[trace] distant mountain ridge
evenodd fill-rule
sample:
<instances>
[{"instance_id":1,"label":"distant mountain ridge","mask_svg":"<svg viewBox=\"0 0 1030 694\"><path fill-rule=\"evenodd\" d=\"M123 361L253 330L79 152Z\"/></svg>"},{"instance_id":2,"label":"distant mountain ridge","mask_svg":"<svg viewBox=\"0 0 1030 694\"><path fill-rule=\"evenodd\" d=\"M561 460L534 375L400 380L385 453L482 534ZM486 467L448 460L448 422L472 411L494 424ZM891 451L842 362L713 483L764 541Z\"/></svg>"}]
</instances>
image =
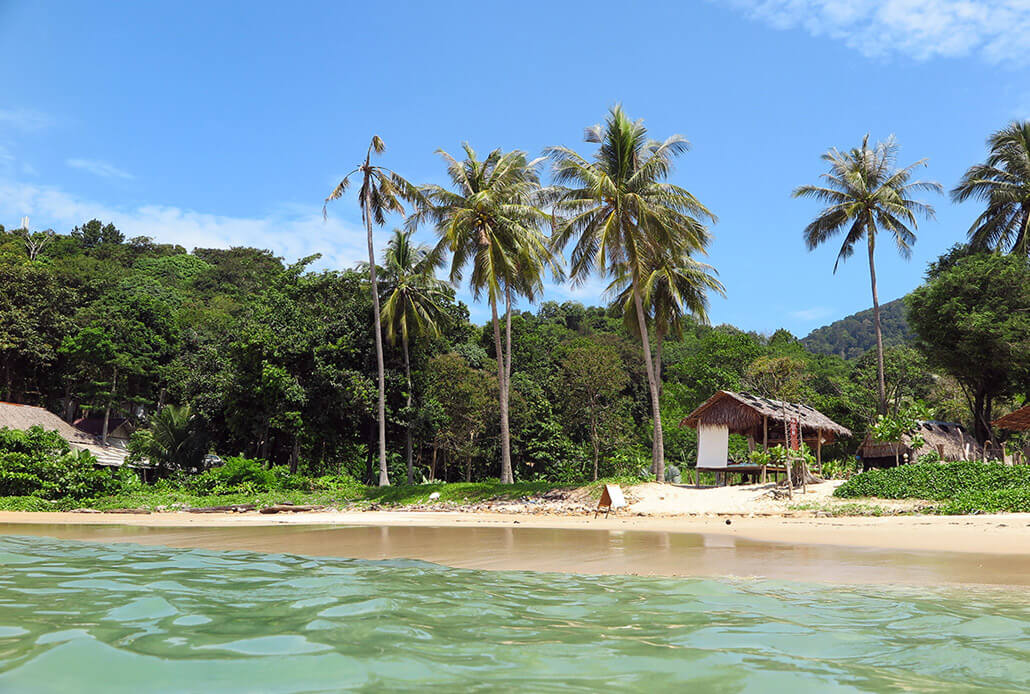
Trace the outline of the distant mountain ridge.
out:
<instances>
[{"instance_id":1,"label":"distant mountain ridge","mask_svg":"<svg viewBox=\"0 0 1030 694\"><path fill-rule=\"evenodd\" d=\"M872 308L854 314L814 330L800 341L811 352L822 354L837 354L846 359L855 359L874 347L876 342ZM879 306L884 347L902 345L911 341L912 335L905 317L904 297Z\"/></svg>"}]
</instances>

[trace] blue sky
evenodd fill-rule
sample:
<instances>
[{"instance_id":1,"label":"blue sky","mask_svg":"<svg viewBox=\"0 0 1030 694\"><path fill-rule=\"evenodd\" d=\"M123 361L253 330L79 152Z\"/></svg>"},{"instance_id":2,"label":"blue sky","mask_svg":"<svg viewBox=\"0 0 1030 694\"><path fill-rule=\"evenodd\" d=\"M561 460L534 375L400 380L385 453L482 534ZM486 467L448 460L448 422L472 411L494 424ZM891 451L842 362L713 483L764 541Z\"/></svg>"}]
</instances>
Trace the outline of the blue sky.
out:
<instances>
[{"instance_id":1,"label":"blue sky","mask_svg":"<svg viewBox=\"0 0 1030 694\"><path fill-rule=\"evenodd\" d=\"M350 266L366 252L354 198L333 205L328 223L321 220L321 201L341 175L358 163L373 132L388 143L382 162L416 182L444 182L437 147L455 152L466 139L478 150L521 148L535 154L555 143L590 151L580 134L619 101L657 137L683 133L693 145L673 176L720 216L710 256L728 290L728 299L713 298L712 319L765 333L783 326L798 334L870 305L867 263L857 256L832 275L837 246L806 252L800 232L817 210L816 204L789 198L792 187L817 180L826 148L855 146L866 132L879 139L895 133L901 144L901 164L928 157L924 176L951 188L966 167L983 158L986 135L1013 119L1030 117L1030 0L732 0L707 2L335 3L58 3L0 0L0 86L0 223L13 228L27 214L33 227L64 231L92 217L113 221L129 235L146 235L187 246L257 245L292 259L321 251L323 268ZM883 242L877 259L881 301L897 298L918 284L928 261L963 237L978 208L931 195L938 219L921 224L913 259L905 263ZM545 299L600 303L601 279L576 287L549 286ZM486 319L488 309L472 305L474 318Z\"/></svg>"}]
</instances>

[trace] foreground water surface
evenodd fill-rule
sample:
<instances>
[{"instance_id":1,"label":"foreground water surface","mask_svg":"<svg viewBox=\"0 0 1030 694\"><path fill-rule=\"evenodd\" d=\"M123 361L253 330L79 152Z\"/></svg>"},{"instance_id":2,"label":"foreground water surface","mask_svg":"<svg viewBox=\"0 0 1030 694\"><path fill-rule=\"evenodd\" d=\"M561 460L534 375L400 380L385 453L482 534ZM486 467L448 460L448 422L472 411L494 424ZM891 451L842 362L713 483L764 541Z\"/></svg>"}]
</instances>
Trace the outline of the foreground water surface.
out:
<instances>
[{"instance_id":1,"label":"foreground water surface","mask_svg":"<svg viewBox=\"0 0 1030 694\"><path fill-rule=\"evenodd\" d=\"M1020 590L825 585L765 580L631 577L452 569L429 563L400 560L375 561L67 541L41 537L0 536L0 692L327 692L343 690L458 690L591 691L607 687L638 691L691 687L695 691L988 691L1021 691L1030 679L1030 604Z\"/></svg>"}]
</instances>

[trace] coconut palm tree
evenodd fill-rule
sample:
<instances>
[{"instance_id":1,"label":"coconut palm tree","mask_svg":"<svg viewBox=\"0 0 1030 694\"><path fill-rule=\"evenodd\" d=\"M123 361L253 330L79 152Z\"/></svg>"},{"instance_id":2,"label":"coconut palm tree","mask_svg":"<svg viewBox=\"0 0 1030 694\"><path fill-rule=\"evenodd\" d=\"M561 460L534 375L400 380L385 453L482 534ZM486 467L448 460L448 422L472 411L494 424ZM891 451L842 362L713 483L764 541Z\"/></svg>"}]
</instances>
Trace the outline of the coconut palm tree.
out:
<instances>
[{"instance_id":1,"label":"coconut palm tree","mask_svg":"<svg viewBox=\"0 0 1030 694\"><path fill-rule=\"evenodd\" d=\"M702 251L711 237L705 222L715 220L715 216L688 191L667 181L675 158L688 150L689 143L677 134L661 142L650 140L642 121L630 121L620 106L614 106L604 125L586 129L586 141L600 145L592 161L565 147L552 147L546 152L553 159L555 184L567 186L553 205L555 230L551 240L555 249L562 250L575 239L570 259L570 274L574 282L582 282L596 270L602 274L626 273L640 330L654 422L654 465L659 481L664 481L664 448L660 412L659 390L653 361L643 297L643 285L648 273L648 258Z\"/></svg>"},{"instance_id":2,"label":"coconut palm tree","mask_svg":"<svg viewBox=\"0 0 1030 694\"><path fill-rule=\"evenodd\" d=\"M537 161L528 161L525 152L493 150L481 161L470 145L464 144L465 160L459 161L443 150L437 151L447 163L453 191L438 185L422 186L420 193L424 202L409 224L416 225L424 218L432 221L440 238L437 250L451 252L450 281L460 283L465 266L471 266L469 282L474 298L478 299L485 293L491 308L500 395L501 482L512 483L508 408L510 360L502 344L498 302L505 301L510 347L510 307L513 295L533 296L541 285L542 264L549 262L550 252L541 229L546 225L547 215L539 208L542 198Z\"/></svg>"},{"instance_id":3,"label":"coconut palm tree","mask_svg":"<svg viewBox=\"0 0 1030 694\"><path fill-rule=\"evenodd\" d=\"M413 231L395 230L384 253L385 302L381 311L387 341L395 346L399 336L402 345L406 382L406 407L410 414L413 396L409 350L409 340L412 335L438 336L446 315L442 306L448 299L445 289L446 284L435 277L435 270L440 264L440 257L432 252L430 247L416 243L411 239ZM412 422L408 421L406 435L407 484L413 484Z\"/></svg>"},{"instance_id":4,"label":"coconut palm tree","mask_svg":"<svg viewBox=\"0 0 1030 694\"><path fill-rule=\"evenodd\" d=\"M1005 250L1025 256L1030 254L1030 121L1013 122L1003 129L991 135L987 142L990 150L986 161L969 168L950 195L957 203L974 197L987 203L987 209L975 220L968 233L973 248Z\"/></svg>"},{"instance_id":5,"label":"coconut palm tree","mask_svg":"<svg viewBox=\"0 0 1030 694\"><path fill-rule=\"evenodd\" d=\"M699 262L684 253L678 256L666 255L648 260L648 270L642 282L642 291L646 317L655 335L654 364L660 399L662 391L662 349L666 336L681 337L688 315L701 324L708 325L708 291L714 291L725 297L725 288L716 277L717 273L712 266ZM630 273L624 268L619 271L607 290L610 295L616 295L614 303L622 307L624 324L631 333L639 336L640 332L636 314ZM653 441L653 464L658 453Z\"/></svg>"},{"instance_id":6,"label":"coconut palm tree","mask_svg":"<svg viewBox=\"0 0 1030 694\"><path fill-rule=\"evenodd\" d=\"M368 148L364 161L344 177L325 200L323 215L327 214L327 204L342 197L349 186L350 177L360 175L359 203L366 228L369 259L368 267L373 303L373 311L378 383L378 406L377 410L379 441L379 486L389 486L389 480L386 459L385 413L385 376L382 341L380 307L373 237L373 223L382 227L387 213L405 214L401 200L414 200L417 196L417 191L412 185L393 171L371 163L372 153L381 154L385 149L385 144L379 136L375 134Z\"/></svg>"},{"instance_id":7,"label":"coconut palm tree","mask_svg":"<svg viewBox=\"0 0 1030 694\"><path fill-rule=\"evenodd\" d=\"M882 337L874 257L877 235L881 230L891 235L900 255L907 259L916 240L917 214L931 220L934 216L933 207L912 198L916 191L942 192L941 184L930 181L912 181L913 169L925 165L925 158L903 168L896 168L898 145L893 136L870 147L868 133L859 147L843 152L834 148L827 151L821 158L831 166L829 172L821 176L825 185L807 185L796 188L791 195L796 198L813 198L828 205L803 231L807 247L810 251L843 232L844 240L834 265L834 274L842 261L852 256L858 243L864 239L867 246L877 347L879 412L885 415L887 410Z\"/></svg>"}]
</instances>

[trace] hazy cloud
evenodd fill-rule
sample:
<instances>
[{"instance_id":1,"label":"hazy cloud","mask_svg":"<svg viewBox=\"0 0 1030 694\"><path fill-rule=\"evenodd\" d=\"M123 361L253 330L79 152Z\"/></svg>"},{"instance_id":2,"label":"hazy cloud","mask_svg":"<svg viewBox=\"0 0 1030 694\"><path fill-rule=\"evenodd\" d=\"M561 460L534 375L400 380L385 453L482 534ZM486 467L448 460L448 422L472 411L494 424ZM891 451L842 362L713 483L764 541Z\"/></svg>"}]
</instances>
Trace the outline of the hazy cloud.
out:
<instances>
[{"instance_id":1,"label":"hazy cloud","mask_svg":"<svg viewBox=\"0 0 1030 694\"><path fill-rule=\"evenodd\" d=\"M79 197L53 187L35 185L18 181L0 180L0 223L10 223L27 214L42 227L51 227L65 234L73 227L93 218L112 222L128 236L150 236L163 243L177 243L188 249L196 247L227 247L240 245L267 248L290 261L317 253L324 255L317 267L347 268L368 257L364 230L353 227L333 217L323 222L320 206L286 206L265 217L237 217L213 214L169 206L149 205L130 208L113 207ZM383 248L389 236L389 231L377 231L376 248Z\"/></svg>"},{"instance_id":2,"label":"hazy cloud","mask_svg":"<svg viewBox=\"0 0 1030 694\"><path fill-rule=\"evenodd\" d=\"M788 315L792 318L803 321L813 321L826 318L835 314L833 308L818 306L805 309L792 311Z\"/></svg>"},{"instance_id":3,"label":"hazy cloud","mask_svg":"<svg viewBox=\"0 0 1030 694\"><path fill-rule=\"evenodd\" d=\"M54 119L44 113L30 109L18 108L0 108L0 125L26 131L39 130L51 127L55 124Z\"/></svg>"},{"instance_id":4,"label":"hazy cloud","mask_svg":"<svg viewBox=\"0 0 1030 694\"><path fill-rule=\"evenodd\" d=\"M72 168L80 169L101 177L107 178L134 179L132 174L104 161L75 158L66 159L66 164Z\"/></svg>"},{"instance_id":5,"label":"hazy cloud","mask_svg":"<svg viewBox=\"0 0 1030 694\"><path fill-rule=\"evenodd\" d=\"M991 63L1011 63L1026 64L1030 59L1030 0L720 0L725 4L741 9L751 18L765 22L778 29L800 28L815 36L825 36L839 41L869 57L886 57L899 54L922 60L938 57L959 57L974 54Z\"/></svg>"}]
</instances>

